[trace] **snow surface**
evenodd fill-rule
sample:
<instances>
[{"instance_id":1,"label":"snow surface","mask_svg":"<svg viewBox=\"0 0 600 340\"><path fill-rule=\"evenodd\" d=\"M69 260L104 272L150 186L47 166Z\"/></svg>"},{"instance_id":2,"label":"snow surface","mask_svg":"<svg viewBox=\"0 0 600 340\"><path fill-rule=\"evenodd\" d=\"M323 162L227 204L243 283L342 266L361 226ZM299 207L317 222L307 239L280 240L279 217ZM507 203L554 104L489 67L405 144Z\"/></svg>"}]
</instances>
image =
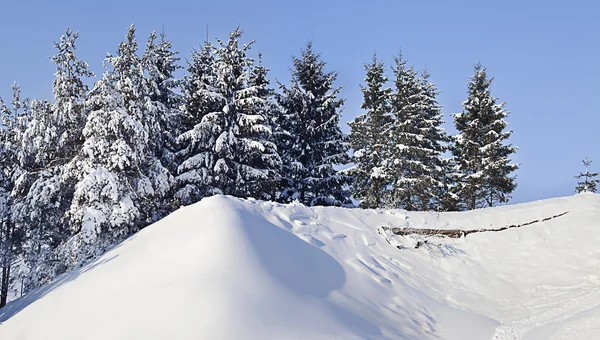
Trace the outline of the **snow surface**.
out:
<instances>
[{"instance_id":1,"label":"snow surface","mask_svg":"<svg viewBox=\"0 0 600 340\"><path fill-rule=\"evenodd\" d=\"M582 194L576 196L460 213L408 213L402 210L370 210L318 207L314 208L216 196L184 208L136 234L88 266L63 276L0 310L0 340L46 339L50 340L87 339L472 339L599 339L600 328L600 195ZM378 234L378 226L425 228L494 228L523 223L566 212L570 212L559 218L501 232L476 233L461 239L434 239L417 249L411 247L418 239Z\"/></svg>"}]
</instances>

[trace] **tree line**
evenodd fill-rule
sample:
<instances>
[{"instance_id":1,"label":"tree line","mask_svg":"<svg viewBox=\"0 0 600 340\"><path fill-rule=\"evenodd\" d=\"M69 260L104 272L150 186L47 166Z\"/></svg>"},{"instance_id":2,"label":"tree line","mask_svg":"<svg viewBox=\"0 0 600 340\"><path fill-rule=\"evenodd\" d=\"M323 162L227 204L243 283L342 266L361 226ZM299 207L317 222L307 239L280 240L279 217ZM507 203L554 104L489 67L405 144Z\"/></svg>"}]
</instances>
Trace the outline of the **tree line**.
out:
<instances>
[{"instance_id":1,"label":"tree line","mask_svg":"<svg viewBox=\"0 0 600 340\"><path fill-rule=\"evenodd\" d=\"M340 129L340 114L344 102L335 84L337 73L326 70L322 58L309 43L298 57L293 57L290 84L271 84L261 57L251 58L248 53L255 42L241 43L242 30L234 29L226 40L205 41L183 65L165 34L151 33L142 52L132 24L116 52L105 57L103 74L90 89L86 84L94 75L76 53L77 33L68 29L55 45L56 53L51 59L56 66L53 88L54 101L23 99L20 88L15 82L11 102L0 101L0 267L0 307L5 304L12 279L25 291L43 285L61 273L92 260L123 239L181 207L211 195L220 194L286 202L298 201L306 205L353 206L352 197L364 208L397 208L444 211L472 209L507 201L516 184L510 157L516 148L506 142L512 131L505 131L507 110L490 92L491 81L484 67L477 65L468 85L469 94L461 113L453 115L458 134L452 137L444 130L442 110L436 99L438 91L426 71L416 72L400 55L394 59L391 84L386 75L385 65L375 57L365 68L363 112L351 122L349 136ZM176 76L180 69L186 74L181 79Z\"/></svg>"}]
</instances>

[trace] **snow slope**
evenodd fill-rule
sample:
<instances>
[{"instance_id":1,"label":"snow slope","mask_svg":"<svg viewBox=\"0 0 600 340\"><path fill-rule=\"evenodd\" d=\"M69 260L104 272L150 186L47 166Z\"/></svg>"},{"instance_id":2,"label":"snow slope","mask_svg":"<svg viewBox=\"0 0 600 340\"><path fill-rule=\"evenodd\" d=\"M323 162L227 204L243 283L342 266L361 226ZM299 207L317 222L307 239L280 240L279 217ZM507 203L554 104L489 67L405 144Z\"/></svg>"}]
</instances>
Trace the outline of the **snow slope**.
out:
<instances>
[{"instance_id":1,"label":"snow slope","mask_svg":"<svg viewBox=\"0 0 600 340\"><path fill-rule=\"evenodd\" d=\"M600 195L585 194L524 204L457 213L410 213L400 210L389 211L334 208L313 208L215 196L184 208L136 234L90 265L62 277L0 310L0 340L49 339L410 339L599 339L600 328ZM461 239L435 239L418 249L411 247L416 239L387 235L389 242L377 232L379 226L403 226L433 228L491 228L522 223L566 212L570 213L556 219L506 231L473 234Z\"/></svg>"}]
</instances>

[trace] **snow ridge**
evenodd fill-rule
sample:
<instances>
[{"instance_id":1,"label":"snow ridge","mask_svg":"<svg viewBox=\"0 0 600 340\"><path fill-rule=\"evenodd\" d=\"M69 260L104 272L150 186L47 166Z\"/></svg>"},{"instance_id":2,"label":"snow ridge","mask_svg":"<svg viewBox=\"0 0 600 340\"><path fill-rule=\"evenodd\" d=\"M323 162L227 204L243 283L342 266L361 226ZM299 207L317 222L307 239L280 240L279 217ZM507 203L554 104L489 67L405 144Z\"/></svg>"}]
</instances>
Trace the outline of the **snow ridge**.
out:
<instances>
[{"instance_id":1,"label":"snow ridge","mask_svg":"<svg viewBox=\"0 0 600 340\"><path fill-rule=\"evenodd\" d=\"M600 195L584 194L576 196L460 213L409 213L403 210L368 210L283 204L215 196L181 209L131 237L91 264L72 272L10 304L0 311L0 339L7 339L178 339L264 339L269 338L312 339L579 339L600 329L600 293L600 252L596 249L600 236ZM491 233L477 233L461 239L436 239L420 249L398 249L376 233L379 225L447 229L457 228L491 228L544 218L567 210L571 212L561 217L523 227ZM394 243L411 242L408 237L392 236Z\"/></svg>"}]
</instances>

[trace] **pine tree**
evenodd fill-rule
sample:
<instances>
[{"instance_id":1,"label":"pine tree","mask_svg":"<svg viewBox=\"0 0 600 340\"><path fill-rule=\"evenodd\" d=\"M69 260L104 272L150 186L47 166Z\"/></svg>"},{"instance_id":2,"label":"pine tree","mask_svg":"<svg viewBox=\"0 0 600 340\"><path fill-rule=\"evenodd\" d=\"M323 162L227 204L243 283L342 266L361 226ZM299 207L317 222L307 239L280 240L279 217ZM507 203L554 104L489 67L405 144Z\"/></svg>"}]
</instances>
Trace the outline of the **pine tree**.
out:
<instances>
[{"instance_id":1,"label":"pine tree","mask_svg":"<svg viewBox=\"0 0 600 340\"><path fill-rule=\"evenodd\" d=\"M421 79L412 67L408 68L401 55L395 59L394 73L396 90L393 95L392 104L392 110L395 116L392 138L391 158L389 164L393 171L395 179L390 200L391 206L412 210L424 210L435 209L438 194L436 190L444 185L441 179L442 163L441 156L444 151L447 135L441 126L443 122L441 108L437 102L436 97L438 92L434 85L429 82L429 75L426 71Z\"/></svg>"},{"instance_id":2,"label":"pine tree","mask_svg":"<svg viewBox=\"0 0 600 340\"><path fill-rule=\"evenodd\" d=\"M597 183L600 183L600 179L596 179L600 174L600 173L596 172L589 172L589 168L592 162L586 155L586 159L582 161L586 170L584 173L581 173L574 178L578 179L584 178L584 180L577 183L576 191L579 193L585 192L589 192L596 193Z\"/></svg>"},{"instance_id":3,"label":"pine tree","mask_svg":"<svg viewBox=\"0 0 600 340\"><path fill-rule=\"evenodd\" d=\"M143 66L146 73L145 82L145 90L148 96L149 105L154 106L153 110L157 116L156 125L151 134L152 135L151 142L154 143L155 153L166 161L170 161L172 156L167 155L175 150L175 140L176 136L173 129L178 127L181 114L178 107L182 104L182 96L175 91L180 85L174 74L181 66L177 64L180 59L177 52L173 51L171 42L167 40L165 32L161 33L158 42L156 33L155 31L150 34L142 60Z\"/></svg>"},{"instance_id":4,"label":"pine tree","mask_svg":"<svg viewBox=\"0 0 600 340\"><path fill-rule=\"evenodd\" d=\"M34 100L31 104L32 119L24 133L22 143L21 175L18 181L18 198L13 200L11 215L14 225L24 231L26 240L23 245L23 258L28 274L23 283L27 291L42 284L49 282L54 276L53 268L55 264L52 253L58 244L66 238L63 217L70 201L65 198L64 183L61 178L62 164L56 164L55 160L43 154L42 150L52 148L45 146L47 142L56 142L56 139L50 140L53 134L48 132L57 129L53 122L53 105L45 101Z\"/></svg>"},{"instance_id":5,"label":"pine tree","mask_svg":"<svg viewBox=\"0 0 600 340\"><path fill-rule=\"evenodd\" d=\"M259 53L258 63L251 66L250 73L248 79L248 94L252 95L254 99L249 99L246 105L250 112L254 112L263 116L264 120L263 124L269 128L268 133L264 133L260 136L267 144L269 151L266 156L270 158L272 166L269 168L268 179L260 182L256 181L250 184L252 188L251 192L260 192L263 199L276 200L279 196L282 162L278 149L279 140L285 138L289 135L282 127L282 109L277 103L275 90L270 87L270 82L268 78L269 69L262 64L262 53Z\"/></svg>"},{"instance_id":6,"label":"pine tree","mask_svg":"<svg viewBox=\"0 0 600 340\"><path fill-rule=\"evenodd\" d=\"M444 122L443 119L442 109L437 100L438 91L434 84L429 81L430 74L425 69L420 80L421 106L419 111L420 115L420 132L424 137L420 142L423 150L421 160L422 164L426 167L427 171L423 176L424 181L428 183L417 195L422 205L421 210L433 209L432 210L448 209L450 203L453 199L451 193L451 188L452 182L451 175L448 171L448 160L443 159L443 153L447 151L450 138L445 130L442 126Z\"/></svg>"},{"instance_id":7,"label":"pine tree","mask_svg":"<svg viewBox=\"0 0 600 340\"><path fill-rule=\"evenodd\" d=\"M218 105L215 105L216 111L206 113L194 128L193 133L199 141L201 149L206 151L200 156L203 160L202 170L206 175L209 192L214 192L241 197L267 198L269 191L268 184L278 177L277 171L280 161L275 146L270 137L272 133L266 111L266 99L260 97L260 92L265 90L263 84L248 85L248 74L253 62L246 54L252 43L240 47L238 42L243 32L238 28L231 32L228 42L218 41L219 45L215 51L214 72L214 88Z\"/></svg>"},{"instance_id":8,"label":"pine tree","mask_svg":"<svg viewBox=\"0 0 600 340\"><path fill-rule=\"evenodd\" d=\"M79 155L74 161L79 177L70 211L70 224L77 236L76 240L72 242L73 252L71 265L82 263L104 251L109 246L129 235L149 222L149 212L140 204L145 200L153 198L154 192L151 181L147 176L147 155L151 153L149 141L149 126L153 126L155 117L145 111L145 94L143 88L144 76L141 61L137 54L138 47L135 38L135 29L133 25L128 30L126 41L121 43L115 56L109 55L106 60L111 67L106 70L102 79L97 82L88 100L90 111L83 133L85 142Z\"/></svg>"},{"instance_id":9,"label":"pine tree","mask_svg":"<svg viewBox=\"0 0 600 340\"><path fill-rule=\"evenodd\" d=\"M349 160L348 151L350 147L348 137L343 134L339 126L340 111L344 101L338 98L340 89L332 87L337 77L336 73L324 71L325 64L318 55L313 52L310 42L299 58L293 57L294 66L290 87L281 86L283 93L280 100L287 119L284 128L292 137L289 147L284 150L284 176L286 181L281 200L290 200L297 199L308 206L321 205L333 205L338 206L351 204L347 187L350 181L348 176L336 170L334 166L347 164Z\"/></svg>"},{"instance_id":10,"label":"pine tree","mask_svg":"<svg viewBox=\"0 0 600 340\"><path fill-rule=\"evenodd\" d=\"M175 90L180 84L175 78L174 73L181 68L177 63L179 59L176 52L172 50L171 42L167 40L164 32L160 35L160 39L157 43L156 32L152 32L148 40L144 54L141 61L145 72L144 84L145 116L153 116L152 120L148 120L149 146L151 154L147 159L148 165L148 177L152 183L154 200L144 200L144 206L143 210L153 212L149 217L151 221L155 221L169 213L175 208L171 197L174 184L174 178L172 173L176 170L173 166L169 169L169 164L173 163L175 158L177 130L180 124L181 114L179 107L182 102L182 97Z\"/></svg>"},{"instance_id":11,"label":"pine tree","mask_svg":"<svg viewBox=\"0 0 600 340\"><path fill-rule=\"evenodd\" d=\"M182 107L182 117L180 127L176 129L178 150L174 162L176 166L175 200L181 204L187 205L198 201L203 197L217 193L207 184L212 181L208 167L213 161L207 144L203 137L199 124L208 113L218 111L221 99L215 84L215 48L207 40L201 49L193 51L187 67L187 74L182 84L182 89L184 100Z\"/></svg>"},{"instance_id":12,"label":"pine tree","mask_svg":"<svg viewBox=\"0 0 600 340\"><path fill-rule=\"evenodd\" d=\"M56 71L53 85L54 101L52 109L54 123L48 124L49 129L56 131L54 136L48 136L43 148L36 151L36 158L40 161L44 153L49 160L44 163L64 164L70 161L79 151L83 142L82 132L87 116L84 100L88 92L88 88L83 79L95 76L90 70L87 63L78 59L76 55L76 41L78 33L68 29L58 42L54 42L57 52L51 59L56 65Z\"/></svg>"},{"instance_id":13,"label":"pine tree","mask_svg":"<svg viewBox=\"0 0 600 340\"><path fill-rule=\"evenodd\" d=\"M53 83L54 103L42 101L32 101L32 120L24 134L23 145L28 156L27 167L29 171L23 183L26 196L19 204L15 204L15 223L24 225L27 230L27 241L24 246L25 262L29 268L29 277L24 285L27 290L49 282L63 266L56 258L55 250L66 238L69 234L65 227L65 215L68 210L75 191L75 184L71 169L66 166L81 148L83 143L82 129L87 114L84 101L88 89L82 78L93 76L86 63L77 59L75 42L79 34L68 29L58 42L54 42L57 53L51 59L56 65L55 79Z\"/></svg>"},{"instance_id":14,"label":"pine tree","mask_svg":"<svg viewBox=\"0 0 600 340\"><path fill-rule=\"evenodd\" d=\"M516 177L510 174L518 168L518 164L510 164L510 155L514 153L517 148L504 142L510 137L512 131L504 131L507 125L505 119L508 114L504 107L505 103L497 104L497 99L491 95L490 86L493 79L488 79L486 69L478 63L475 67L475 73L468 83L469 95L467 100L463 104L463 112L454 115L455 126L459 133L455 138L455 146L453 152L455 156L458 171L459 193L461 200L469 210L485 206L492 206L497 202L506 202L516 187Z\"/></svg>"},{"instance_id":15,"label":"pine tree","mask_svg":"<svg viewBox=\"0 0 600 340\"><path fill-rule=\"evenodd\" d=\"M417 74L413 68L408 68L405 60L399 55L395 60L395 64L393 68L395 89L391 103L394 116L394 125L390 140L392 144L390 155L389 165L393 170L394 181L388 203L391 207L412 210L419 210L419 204L414 196L425 185L420 179L421 174L425 171L424 166L417 159L419 140L423 138L417 126L417 106L420 99Z\"/></svg>"},{"instance_id":16,"label":"pine tree","mask_svg":"<svg viewBox=\"0 0 600 340\"><path fill-rule=\"evenodd\" d=\"M12 87L13 91L12 110L0 98L0 115L2 126L0 130L0 238L0 266L2 270L0 278L0 308L6 304L11 278L11 269L20 253L24 239L23 225L16 224L14 219L15 211L14 207L24 199L22 180L27 174L22 165L25 158L22 146L23 135L31 118L31 112L29 100L22 100L20 87L16 83Z\"/></svg>"},{"instance_id":17,"label":"pine tree","mask_svg":"<svg viewBox=\"0 0 600 340\"><path fill-rule=\"evenodd\" d=\"M391 126L393 122L390 105L391 88L385 86L388 80L384 73L384 63L377 60L375 54L371 63L365 65L366 75L365 86L361 86L363 94L363 103L361 108L367 112L358 116L349 124L351 128L350 136L351 144L354 150L353 161L356 165L351 171L353 179L352 184L352 193L354 198L361 200L360 207L365 208L380 208L384 206L385 197L389 194L388 189L392 181L386 165L389 155L389 139Z\"/></svg>"}]
</instances>

